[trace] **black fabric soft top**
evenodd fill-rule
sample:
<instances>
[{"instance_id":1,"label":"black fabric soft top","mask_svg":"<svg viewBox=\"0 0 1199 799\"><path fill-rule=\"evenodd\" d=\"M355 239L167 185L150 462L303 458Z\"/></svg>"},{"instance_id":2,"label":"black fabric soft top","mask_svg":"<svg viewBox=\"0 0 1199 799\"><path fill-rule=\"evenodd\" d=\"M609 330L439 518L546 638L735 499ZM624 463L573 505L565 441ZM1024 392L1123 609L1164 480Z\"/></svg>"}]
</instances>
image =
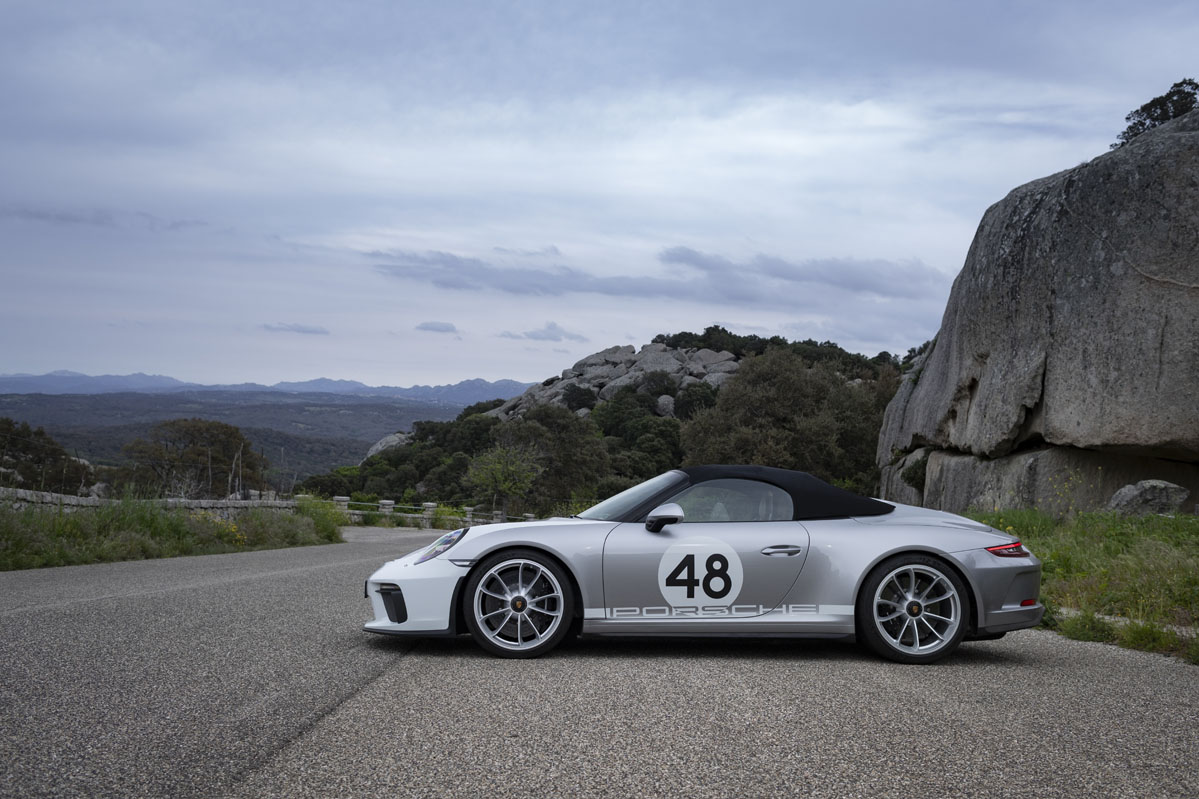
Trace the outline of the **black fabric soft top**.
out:
<instances>
[{"instance_id":1,"label":"black fabric soft top","mask_svg":"<svg viewBox=\"0 0 1199 799\"><path fill-rule=\"evenodd\" d=\"M860 496L829 484L807 473L772 467L744 465L706 465L680 468L692 485L716 479L746 479L762 481L776 486L788 492L794 502L794 520L808 520L883 515L894 511L894 506L877 500Z\"/></svg>"}]
</instances>

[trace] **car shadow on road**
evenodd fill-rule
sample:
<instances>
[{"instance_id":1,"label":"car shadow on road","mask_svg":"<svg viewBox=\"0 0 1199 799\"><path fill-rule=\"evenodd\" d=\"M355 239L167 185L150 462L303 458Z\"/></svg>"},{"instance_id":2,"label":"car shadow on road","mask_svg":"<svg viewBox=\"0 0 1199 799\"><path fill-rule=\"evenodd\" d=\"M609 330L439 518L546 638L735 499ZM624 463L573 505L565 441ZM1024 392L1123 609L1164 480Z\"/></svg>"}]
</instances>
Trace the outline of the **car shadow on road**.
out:
<instances>
[{"instance_id":1,"label":"car shadow on road","mask_svg":"<svg viewBox=\"0 0 1199 799\"><path fill-rule=\"evenodd\" d=\"M849 641L796 638L750 638L722 637L670 638L584 636L569 640L542 658L603 660L607 659L674 660L679 659L719 661L728 660L827 662L880 662L880 658L863 647ZM379 650L417 654L425 657L463 659L493 659L492 655L481 650L467 634L449 638L411 638L373 637L371 645ZM957 651L941 662L959 667L1005 665L1027 665L1036 661L1029 654L1001 641L989 642L964 642Z\"/></svg>"}]
</instances>

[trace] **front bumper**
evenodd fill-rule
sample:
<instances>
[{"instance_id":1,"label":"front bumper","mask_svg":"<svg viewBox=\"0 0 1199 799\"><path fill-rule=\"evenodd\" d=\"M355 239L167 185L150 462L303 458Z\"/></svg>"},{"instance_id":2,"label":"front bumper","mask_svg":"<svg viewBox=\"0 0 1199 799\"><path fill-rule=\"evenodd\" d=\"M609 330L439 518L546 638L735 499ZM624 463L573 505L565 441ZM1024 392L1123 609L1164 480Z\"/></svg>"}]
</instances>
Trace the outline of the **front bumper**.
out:
<instances>
[{"instance_id":1,"label":"front bumper","mask_svg":"<svg viewBox=\"0 0 1199 799\"><path fill-rule=\"evenodd\" d=\"M454 607L460 582L465 576L468 569L454 564L447 559L438 558L416 565L415 560L421 553L417 552L386 564L368 578L365 591L370 601L373 619L364 624L364 630L377 633L402 635L407 634L428 635L445 634L453 631Z\"/></svg>"}]
</instances>

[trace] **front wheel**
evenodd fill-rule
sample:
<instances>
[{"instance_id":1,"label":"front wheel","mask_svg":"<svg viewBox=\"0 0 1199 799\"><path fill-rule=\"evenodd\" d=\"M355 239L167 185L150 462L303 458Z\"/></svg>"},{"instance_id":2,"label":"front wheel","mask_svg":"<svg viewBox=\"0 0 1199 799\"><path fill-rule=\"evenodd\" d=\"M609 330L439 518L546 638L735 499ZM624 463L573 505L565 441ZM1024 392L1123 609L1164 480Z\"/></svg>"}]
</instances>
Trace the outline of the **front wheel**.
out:
<instances>
[{"instance_id":1,"label":"front wheel","mask_svg":"<svg viewBox=\"0 0 1199 799\"><path fill-rule=\"evenodd\" d=\"M574 601L572 586L561 566L542 553L532 550L513 550L499 553L483 561L468 580L463 593L464 613L467 626L476 642L485 650L497 656L512 658L530 658L540 656L557 646L570 631L573 619Z\"/></svg>"},{"instance_id":2,"label":"front wheel","mask_svg":"<svg viewBox=\"0 0 1199 799\"><path fill-rule=\"evenodd\" d=\"M968 626L965 617L969 604L965 587L958 575L937 557L908 553L888 559L871 571L864 583L857 601L856 614L861 637L870 648L882 657L902 663L925 664L937 661L953 652L962 640Z\"/></svg>"}]
</instances>

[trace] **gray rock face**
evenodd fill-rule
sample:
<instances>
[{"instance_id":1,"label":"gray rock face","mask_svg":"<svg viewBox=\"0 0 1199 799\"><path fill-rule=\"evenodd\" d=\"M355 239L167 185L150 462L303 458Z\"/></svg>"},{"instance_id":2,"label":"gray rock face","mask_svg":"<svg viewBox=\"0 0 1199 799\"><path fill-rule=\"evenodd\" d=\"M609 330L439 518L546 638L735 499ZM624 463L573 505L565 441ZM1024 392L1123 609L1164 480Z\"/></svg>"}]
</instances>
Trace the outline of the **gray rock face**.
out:
<instances>
[{"instance_id":1,"label":"gray rock face","mask_svg":"<svg viewBox=\"0 0 1199 799\"><path fill-rule=\"evenodd\" d=\"M1102 509L1119 488L1152 473L1183 486L1191 498L1189 502L1199 501L1199 470L1192 465L1158 459L1069 448L1050 447L1017 453L1002 458L990 460L944 451L933 451L929 456L925 477L923 505L959 513L969 509L987 510L1032 507L1059 517L1077 511Z\"/></svg>"},{"instance_id":2,"label":"gray rock face","mask_svg":"<svg viewBox=\"0 0 1199 799\"><path fill-rule=\"evenodd\" d=\"M1016 474L1022 462L1005 465L994 463L1021 451L1048 446L1119 454L1142 466L1179 460L1195 470L1184 486L1199 475L1199 350L1199 112L1192 112L1088 163L1020 187L987 211L953 288L935 345L908 375L886 412L877 455L881 467L921 447L976 459L983 471ZM925 495L925 504L956 500L979 480L955 469L964 486L941 485L942 499ZM1133 479L1165 476L1151 472Z\"/></svg>"},{"instance_id":3,"label":"gray rock face","mask_svg":"<svg viewBox=\"0 0 1199 799\"><path fill-rule=\"evenodd\" d=\"M1132 485L1127 485L1115 492L1106 509L1128 515L1171 514L1178 511L1190 492L1185 488L1163 480L1144 480Z\"/></svg>"},{"instance_id":4,"label":"gray rock face","mask_svg":"<svg viewBox=\"0 0 1199 799\"><path fill-rule=\"evenodd\" d=\"M395 433L384 437L374 444L368 451L363 461L385 450L406 445L411 439L410 433Z\"/></svg>"},{"instance_id":5,"label":"gray rock face","mask_svg":"<svg viewBox=\"0 0 1199 799\"><path fill-rule=\"evenodd\" d=\"M718 387L736 372L741 364L731 352L714 352L708 349L676 349L654 342L637 351L632 346L612 347L584 358L545 384L537 385L488 413L505 420L523 414L531 408L544 404L564 404L564 392L573 384L596 392L600 401L611 400L624 386L641 387L650 373L664 372L671 377L679 388L702 381ZM673 400L665 395L657 400L657 412L663 416L673 416Z\"/></svg>"}]
</instances>

